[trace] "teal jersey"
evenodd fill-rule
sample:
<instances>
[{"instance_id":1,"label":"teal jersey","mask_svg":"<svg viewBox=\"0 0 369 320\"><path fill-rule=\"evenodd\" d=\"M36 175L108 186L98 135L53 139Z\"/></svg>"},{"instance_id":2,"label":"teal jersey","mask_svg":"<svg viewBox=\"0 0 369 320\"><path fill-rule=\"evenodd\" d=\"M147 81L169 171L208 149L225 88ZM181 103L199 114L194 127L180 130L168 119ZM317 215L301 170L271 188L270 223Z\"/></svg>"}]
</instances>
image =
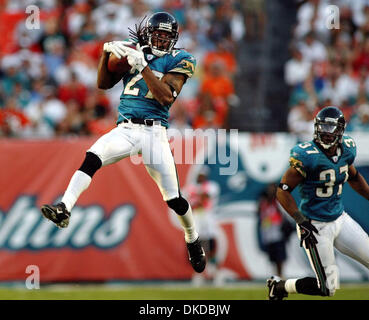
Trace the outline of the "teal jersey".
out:
<instances>
[{"instance_id":1,"label":"teal jersey","mask_svg":"<svg viewBox=\"0 0 369 320\"><path fill-rule=\"evenodd\" d=\"M118 109L119 113L117 123L121 122L126 118L155 119L160 120L163 126L168 127L169 110L172 105L163 106L156 100L154 98L141 74L136 70L133 74L129 73L124 75L123 80L124 89L120 97L120 103ZM167 73L173 72L183 74L188 78L192 77L196 66L196 61L193 55L183 50L174 50L172 53L159 57L149 54L145 54L146 60L150 68L156 76L160 79Z\"/></svg>"},{"instance_id":2,"label":"teal jersey","mask_svg":"<svg viewBox=\"0 0 369 320\"><path fill-rule=\"evenodd\" d=\"M344 210L342 196L343 184L348 180L348 168L353 163L356 156L356 145L353 139L348 136L344 136L337 155L331 158L324 154L318 145L313 141L298 144L291 149L289 162L291 167L295 168L305 179L298 187L301 200L299 207L300 211L308 218L321 221L332 221L338 218Z\"/></svg>"}]
</instances>

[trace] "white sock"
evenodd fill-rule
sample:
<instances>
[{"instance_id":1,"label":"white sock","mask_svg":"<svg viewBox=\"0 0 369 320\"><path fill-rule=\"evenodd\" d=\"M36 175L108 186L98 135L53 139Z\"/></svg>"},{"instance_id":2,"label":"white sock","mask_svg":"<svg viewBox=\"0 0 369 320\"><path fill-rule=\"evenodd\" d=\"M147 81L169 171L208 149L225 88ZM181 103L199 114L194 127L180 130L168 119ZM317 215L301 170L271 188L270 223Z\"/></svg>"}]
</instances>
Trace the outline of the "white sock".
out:
<instances>
[{"instance_id":1,"label":"white sock","mask_svg":"<svg viewBox=\"0 0 369 320\"><path fill-rule=\"evenodd\" d=\"M187 243L191 243L195 241L198 237L199 236L196 230L195 223L193 218L191 206L189 205L188 211L183 215L177 215L180 222L184 230L185 236L185 240Z\"/></svg>"},{"instance_id":2,"label":"white sock","mask_svg":"<svg viewBox=\"0 0 369 320\"><path fill-rule=\"evenodd\" d=\"M66 205L66 209L70 212L74 206L81 193L87 189L92 179L90 176L83 172L79 170L77 170L72 177L61 201Z\"/></svg>"},{"instance_id":3,"label":"white sock","mask_svg":"<svg viewBox=\"0 0 369 320\"><path fill-rule=\"evenodd\" d=\"M288 279L287 281L286 279L285 286L285 290L289 293L297 293L296 286L296 281L299 279Z\"/></svg>"}]
</instances>

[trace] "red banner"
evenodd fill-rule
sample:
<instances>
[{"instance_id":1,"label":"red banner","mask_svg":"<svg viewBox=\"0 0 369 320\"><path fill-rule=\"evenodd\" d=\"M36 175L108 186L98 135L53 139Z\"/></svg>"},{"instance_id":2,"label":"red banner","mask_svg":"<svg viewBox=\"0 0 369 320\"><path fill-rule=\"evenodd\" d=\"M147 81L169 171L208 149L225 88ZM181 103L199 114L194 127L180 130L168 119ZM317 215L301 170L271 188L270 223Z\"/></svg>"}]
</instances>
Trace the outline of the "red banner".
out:
<instances>
[{"instance_id":1,"label":"red banner","mask_svg":"<svg viewBox=\"0 0 369 320\"><path fill-rule=\"evenodd\" d=\"M26 278L25 269L31 264L39 267L42 282L57 281L78 281L180 279L190 279L193 271L187 260L183 231L174 225L171 221L167 206L154 182L147 173L143 164L136 165L127 159L101 169L96 173L90 187L81 195L72 211L71 221L67 229L58 229L54 224L42 217L39 209L41 205L55 203L63 194L73 173L81 165L86 151L97 138L91 139L73 139L46 141L0 140L0 280L21 280ZM249 278L237 255L227 255L224 264L242 278ZM181 187L184 183L190 165L177 165ZM225 224L224 229L227 237L233 238L231 226ZM228 253L235 253L236 250L232 240L228 243Z\"/></svg>"}]
</instances>

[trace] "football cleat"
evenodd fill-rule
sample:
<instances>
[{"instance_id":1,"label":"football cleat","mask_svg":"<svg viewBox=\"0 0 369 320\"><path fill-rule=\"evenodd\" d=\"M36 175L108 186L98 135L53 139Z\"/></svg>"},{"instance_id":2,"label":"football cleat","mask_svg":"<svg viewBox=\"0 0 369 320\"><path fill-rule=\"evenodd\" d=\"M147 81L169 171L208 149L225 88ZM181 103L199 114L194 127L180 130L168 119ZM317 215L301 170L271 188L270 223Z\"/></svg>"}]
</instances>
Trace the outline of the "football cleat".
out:
<instances>
[{"instance_id":1,"label":"football cleat","mask_svg":"<svg viewBox=\"0 0 369 320\"><path fill-rule=\"evenodd\" d=\"M269 290L268 295L269 300L284 300L282 299L288 296L288 294L284 287L285 280L284 282L280 277L276 276L273 276L267 280L267 286Z\"/></svg>"},{"instance_id":2,"label":"football cleat","mask_svg":"<svg viewBox=\"0 0 369 320\"><path fill-rule=\"evenodd\" d=\"M50 205L44 205L41 207L41 211L44 217L49 220L56 224L59 228L65 228L68 226L71 214L67 210L64 203L60 202L54 206Z\"/></svg>"},{"instance_id":3,"label":"football cleat","mask_svg":"<svg viewBox=\"0 0 369 320\"><path fill-rule=\"evenodd\" d=\"M204 271L206 264L206 258L204 250L201 245L199 238L197 238L194 242L190 243L186 243L187 249L188 249L189 259L193 269L197 272L200 273Z\"/></svg>"}]
</instances>

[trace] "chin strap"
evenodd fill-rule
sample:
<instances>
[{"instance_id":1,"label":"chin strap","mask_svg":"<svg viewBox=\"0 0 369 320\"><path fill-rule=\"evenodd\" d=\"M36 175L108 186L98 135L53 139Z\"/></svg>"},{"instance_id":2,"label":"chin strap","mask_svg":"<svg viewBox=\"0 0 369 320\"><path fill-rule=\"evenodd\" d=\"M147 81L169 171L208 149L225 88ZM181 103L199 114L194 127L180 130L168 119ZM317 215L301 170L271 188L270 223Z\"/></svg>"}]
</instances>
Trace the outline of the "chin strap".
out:
<instances>
[{"instance_id":1,"label":"chin strap","mask_svg":"<svg viewBox=\"0 0 369 320\"><path fill-rule=\"evenodd\" d=\"M320 134L318 134L317 137L317 139L319 143L323 148L327 150L328 149L334 146L340 139L341 138L337 137L336 138L333 142L329 144L325 144L322 140L320 136Z\"/></svg>"},{"instance_id":2,"label":"chin strap","mask_svg":"<svg viewBox=\"0 0 369 320\"><path fill-rule=\"evenodd\" d=\"M332 147L333 147L335 143L329 144L331 145L325 144L321 141L319 141L320 145L325 149L327 150Z\"/></svg>"},{"instance_id":3,"label":"chin strap","mask_svg":"<svg viewBox=\"0 0 369 320\"><path fill-rule=\"evenodd\" d=\"M151 48L152 53L156 56L159 57L161 57L168 53L169 52L163 51L156 49Z\"/></svg>"}]
</instances>

